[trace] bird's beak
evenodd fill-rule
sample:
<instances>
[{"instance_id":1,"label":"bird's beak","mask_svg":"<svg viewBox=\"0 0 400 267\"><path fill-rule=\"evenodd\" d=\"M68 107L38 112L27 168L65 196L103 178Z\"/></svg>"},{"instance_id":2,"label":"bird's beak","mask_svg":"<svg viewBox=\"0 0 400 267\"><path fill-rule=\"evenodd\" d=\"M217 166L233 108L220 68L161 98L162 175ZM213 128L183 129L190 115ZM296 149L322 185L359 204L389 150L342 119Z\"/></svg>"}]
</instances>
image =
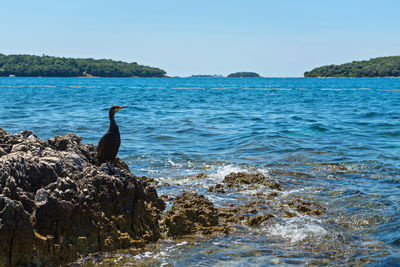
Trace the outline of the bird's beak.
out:
<instances>
[{"instance_id":1,"label":"bird's beak","mask_svg":"<svg viewBox=\"0 0 400 267\"><path fill-rule=\"evenodd\" d=\"M123 107L116 108L115 111L116 112L122 109L128 107L126 106L121 106Z\"/></svg>"}]
</instances>

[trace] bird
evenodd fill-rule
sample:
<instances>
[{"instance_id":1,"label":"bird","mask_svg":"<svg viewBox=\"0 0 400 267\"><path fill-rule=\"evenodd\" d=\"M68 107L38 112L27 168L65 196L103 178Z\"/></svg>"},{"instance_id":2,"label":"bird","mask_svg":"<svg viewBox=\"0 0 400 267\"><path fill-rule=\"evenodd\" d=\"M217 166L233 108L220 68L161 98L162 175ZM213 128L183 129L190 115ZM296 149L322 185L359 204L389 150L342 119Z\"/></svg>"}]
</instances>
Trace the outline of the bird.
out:
<instances>
[{"instance_id":1,"label":"bird","mask_svg":"<svg viewBox=\"0 0 400 267\"><path fill-rule=\"evenodd\" d=\"M119 128L114 118L116 112L127 107L125 106L112 106L109 111L109 116L110 124L108 130L102 137L99 141L97 148L99 164L107 162L112 162L115 158L118 152L121 143L120 139L120 135Z\"/></svg>"}]
</instances>

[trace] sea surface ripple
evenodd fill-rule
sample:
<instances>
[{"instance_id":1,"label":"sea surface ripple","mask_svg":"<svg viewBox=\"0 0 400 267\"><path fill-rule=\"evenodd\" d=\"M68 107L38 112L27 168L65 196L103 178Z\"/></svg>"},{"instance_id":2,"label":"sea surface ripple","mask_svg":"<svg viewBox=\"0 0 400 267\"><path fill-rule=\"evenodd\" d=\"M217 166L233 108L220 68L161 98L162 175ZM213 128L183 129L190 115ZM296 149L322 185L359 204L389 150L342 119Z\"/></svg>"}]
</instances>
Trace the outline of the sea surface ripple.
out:
<instances>
[{"instance_id":1,"label":"sea surface ripple","mask_svg":"<svg viewBox=\"0 0 400 267\"><path fill-rule=\"evenodd\" d=\"M223 196L206 192L209 185L222 181L223 177L233 171L247 171L252 168L264 173L278 169L284 171L305 174L296 177L286 176L282 178L289 194L298 194L318 202L328 208L327 214L318 218L306 216L283 220L256 230L247 228L243 233L226 237L202 238L186 241L166 240L142 253L130 253L109 255L116 265L126 266L131 264L184 266L215 265L237 266L252 265L396 265L400 260L400 79L388 78L342 79L264 78L119 78L0 78L0 126L12 134L29 128L43 139L71 132L83 137L83 142L96 144L108 126L108 110L113 105L125 105L129 107L117 113L116 119L120 127L122 141L119 156L128 163L134 174L150 176L169 185L158 189L159 194L179 195L182 190L195 191L204 194L219 207L231 201L240 201L240 197L230 194ZM188 180L189 176L206 172L210 178L194 182ZM95 264L107 266L107 258Z\"/></svg>"}]
</instances>

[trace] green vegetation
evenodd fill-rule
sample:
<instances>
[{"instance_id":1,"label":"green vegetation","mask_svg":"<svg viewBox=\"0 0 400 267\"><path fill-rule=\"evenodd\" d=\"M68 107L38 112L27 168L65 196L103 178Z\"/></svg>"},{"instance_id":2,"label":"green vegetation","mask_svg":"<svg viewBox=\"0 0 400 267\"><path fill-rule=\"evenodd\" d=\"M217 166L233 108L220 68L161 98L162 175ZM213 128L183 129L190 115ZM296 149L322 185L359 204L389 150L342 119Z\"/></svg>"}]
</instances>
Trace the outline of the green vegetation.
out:
<instances>
[{"instance_id":1,"label":"green vegetation","mask_svg":"<svg viewBox=\"0 0 400 267\"><path fill-rule=\"evenodd\" d=\"M83 59L81 58L70 58L46 56L18 55L6 55L0 54L0 76L7 76L11 75L22 76L60 77L72 77L85 76L90 77L94 76L101 77L165 77L166 71L156 68L140 65L136 63L128 63L120 61L115 61L108 59L103 59L97 60L90 58Z\"/></svg>"},{"instance_id":2,"label":"green vegetation","mask_svg":"<svg viewBox=\"0 0 400 267\"><path fill-rule=\"evenodd\" d=\"M254 72L238 72L230 74L226 77L260 77L260 75Z\"/></svg>"},{"instance_id":3,"label":"green vegetation","mask_svg":"<svg viewBox=\"0 0 400 267\"><path fill-rule=\"evenodd\" d=\"M340 65L331 65L319 67L312 70L304 73L304 77L400 77L400 56L391 56L389 57L384 57L374 58L367 61L353 61L353 62Z\"/></svg>"}]
</instances>

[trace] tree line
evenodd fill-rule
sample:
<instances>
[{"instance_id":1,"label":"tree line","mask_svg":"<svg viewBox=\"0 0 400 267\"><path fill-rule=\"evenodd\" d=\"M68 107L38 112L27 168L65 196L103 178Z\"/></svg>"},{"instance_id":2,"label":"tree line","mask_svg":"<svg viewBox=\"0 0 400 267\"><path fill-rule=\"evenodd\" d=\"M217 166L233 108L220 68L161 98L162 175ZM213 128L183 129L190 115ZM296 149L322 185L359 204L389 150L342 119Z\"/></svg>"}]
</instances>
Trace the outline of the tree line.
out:
<instances>
[{"instance_id":1,"label":"tree line","mask_svg":"<svg viewBox=\"0 0 400 267\"><path fill-rule=\"evenodd\" d=\"M260 77L260 75L254 72L238 72L230 74L226 77L232 78L233 77Z\"/></svg>"},{"instance_id":2,"label":"tree line","mask_svg":"<svg viewBox=\"0 0 400 267\"><path fill-rule=\"evenodd\" d=\"M23 55L8 55L0 54L0 76L8 76L12 75L19 76L35 77L39 76L46 77L74 77L85 76L108 77L165 77L166 72L161 69L137 64L136 62L130 63L108 59L102 59L98 60L90 58L74 58L56 57L44 55L43 56Z\"/></svg>"},{"instance_id":3,"label":"tree line","mask_svg":"<svg viewBox=\"0 0 400 267\"><path fill-rule=\"evenodd\" d=\"M329 65L316 68L310 71L304 73L304 77L400 77L400 56L392 56L388 57L380 57L371 59L367 61L352 61L354 62L338 65Z\"/></svg>"}]
</instances>

